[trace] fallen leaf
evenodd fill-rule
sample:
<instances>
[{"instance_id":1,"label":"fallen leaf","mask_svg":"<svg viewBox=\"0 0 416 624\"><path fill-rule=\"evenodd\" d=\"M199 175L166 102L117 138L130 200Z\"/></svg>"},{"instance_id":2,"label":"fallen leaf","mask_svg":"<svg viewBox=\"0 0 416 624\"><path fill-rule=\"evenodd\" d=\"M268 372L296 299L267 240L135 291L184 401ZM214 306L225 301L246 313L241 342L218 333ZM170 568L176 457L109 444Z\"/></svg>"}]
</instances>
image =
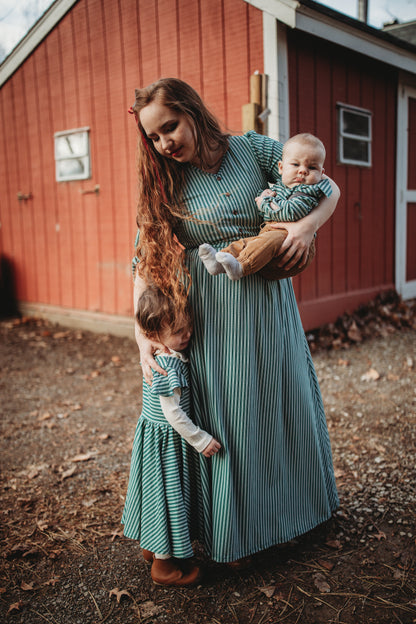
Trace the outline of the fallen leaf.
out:
<instances>
[{"instance_id":1,"label":"fallen leaf","mask_svg":"<svg viewBox=\"0 0 416 624\"><path fill-rule=\"evenodd\" d=\"M68 336L71 333L68 331L63 331L61 332L57 332L53 334L53 338L56 339L60 339Z\"/></svg>"},{"instance_id":2,"label":"fallen leaf","mask_svg":"<svg viewBox=\"0 0 416 624\"><path fill-rule=\"evenodd\" d=\"M321 573L317 573L313 575L314 584L318 589L321 593L327 593L331 590L329 585L326 580L326 577Z\"/></svg>"},{"instance_id":3,"label":"fallen leaf","mask_svg":"<svg viewBox=\"0 0 416 624\"><path fill-rule=\"evenodd\" d=\"M347 333L349 339L353 341L354 342L361 342L362 340L362 336L360 331L355 321L353 321Z\"/></svg>"},{"instance_id":4,"label":"fallen leaf","mask_svg":"<svg viewBox=\"0 0 416 624\"><path fill-rule=\"evenodd\" d=\"M69 460L69 461L77 463L78 462L83 462L88 461L94 457L94 454L92 453L88 453L84 454L81 454L77 455Z\"/></svg>"},{"instance_id":5,"label":"fallen leaf","mask_svg":"<svg viewBox=\"0 0 416 624\"><path fill-rule=\"evenodd\" d=\"M373 537L379 541L383 539L386 539L386 534L384 532L380 531L377 533L372 535L371 537Z\"/></svg>"},{"instance_id":6,"label":"fallen leaf","mask_svg":"<svg viewBox=\"0 0 416 624\"><path fill-rule=\"evenodd\" d=\"M41 531L45 531L48 527L49 526L47 522L42 520L41 520L37 522L37 525L40 530Z\"/></svg>"},{"instance_id":7,"label":"fallen leaf","mask_svg":"<svg viewBox=\"0 0 416 624\"><path fill-rule=\"evenodd\" d=\"M92 498L94 499L91 499L83 501L82 502L83 505L88 508L92 507L97 501L98 499L96 498Z\"/></svg>"},{"instance_id":8,"label":"fallen leaf","mask_svg":"<svg viewBox=\"0 0 416 624\"><path fill-rule=\"evenodd\" d=\"M76 473L77 467L75 466L77 465L73 466L64 472L63 473L61 477L62 481L63 480L72 476Z\"/></svg>"},{"instance_id":9,"label":"fallen leaf","mask_svg":"<svg viewBox=\"0 0 416 624\"><path fill-rule=\"evenodd\" d=\"M50 419L52 416L53 415L48 412L46 412L37 417L39 422L41 422Z\"/></svg>"},{"instance_id":10,"label":"fallen leaf","mask_svg":"<svg viewBox=\"0 0 416 624\"><path fill-rule=\"evenodd\" d=\"M18 610L18 612L21 608L23 604L23 602L22 601L18 601L18 602L11 604L8 609L7 614L11 613L13 611Z\"/></svg>"},{"instance_id":11,"label":"fallen leaf","mask_svg":"<svg viewBox=\"0 0 416 624\"><path fill-rule=\"evenodd\" d=\"M33 583L27 583L23 581L22 580L21 586L20 586L23 591L31 591L35 588L34 587Z\"/></svg>"},{"instance_id":12,"label":"fallen leaf","mask_svg":"<svg viewBox=\"0 0 416 624\"><path fill-rule=\"evenodd\" d=\"M122 596L126 596L132 599L131 595L130 594L127 590L120 590L117 588L113 588L115 589L110 590L109 594L110 596L115 595L117 599L117 603L120 603Z\"/></svg>"},{"instance_id":13,"label":"fallen leaf","mask_svg":"<svg viewBox=\"0 0 416 624\"><path fill-rule=\"evenodd\" d=\"M123 529L116 529L111 535L111 542L113 542L116 538L117 537L123 537L123 533L124 535Z\"/></svg>"},{"instance_id":14,"label":"fallen leaf","mask_svg":"<svg viewBox=\"0 0 416 624\"><path fill-rule=\"evenodd\" d=\"M159 606L155 605L156 604L149 600L144 602L139 606L139 613L141 618L146 619L148 618L157 616L162 610L163 609Z\"/></svg>"},{"instance_id":15,"label":"fallen leaf","mask_svg":"<svg viewBox=\"0 0 416 624\"><path fill-rule=\"evenodd\" d=\"M379 379L381 375L374 369L372 368L360 377L361 381L375 381Z\"/></svg>"},{"instance_id":16,"label":"fallen leaf","mask_svg":"<svg viewBox=\"0 0 416 624\"><path fill-rule=\"evenodd\" d=\"M52 586L54 586L59 582L60 578L61 577L54 577L43 583L43 585Z\"/></svg>"},{"instance_id":17,"label":"fallen leaf","mask_svg":"<svg viewBox=\"0 0 416 624\"><path fill-rule=\"evenodd\" d=\"M331 548L338 549L339 549L342 547L341 542L338 540L333 540L329 539L324 543L327 543L325 544Z\"/></svg>"},{"instance_id":18,"label":"fallen leaf","mask_svg":"<svg viewBox=\"0 0 416 624\"><path fill-rule=\"evenodd\" d=\"M257 587L258 590L263 593L269 598L271 598L274 594L277 586L271 585L268 586L261 587Z\"/></svg>"},{"instance_id":19,"label":"fallen leaf","mask_svg":"<svg viewBox=\"0 0 416 624\"><path fill-rule=\"evenodd\" d=\"M318 559L318 563L322 568L323 566L326 570L331 571L334 567L335 564L331 562L330 562L320 559L319 561Z\"/></svg>"}]
</instances>

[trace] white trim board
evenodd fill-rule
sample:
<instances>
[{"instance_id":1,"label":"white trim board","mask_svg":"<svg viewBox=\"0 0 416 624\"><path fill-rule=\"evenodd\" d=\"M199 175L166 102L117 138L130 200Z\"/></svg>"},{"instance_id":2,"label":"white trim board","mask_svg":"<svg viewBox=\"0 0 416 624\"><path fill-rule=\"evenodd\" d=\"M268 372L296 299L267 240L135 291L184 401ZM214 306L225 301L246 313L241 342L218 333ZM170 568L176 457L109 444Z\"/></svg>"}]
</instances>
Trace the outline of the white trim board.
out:
<instances>
[{"instance_id":1,"label":"white trim board","mask_svg":"<svg viewBox=\"0 0 416 624\"><path fill-rule=\"evenodd\" d=\"M373 33L359 29L351 24L303 5L296 0L245 0L246 2L267 13L291 28L295 28L362 54L403 70L416 74L416 53L401 47L378 36L378 32L375 28Z\"/></svg>"},{"instance_id":2,"label":"white trim board","mask_svg":"<svg viewBox=\"0 0 416 624\"><path fill-rule=\"evenodd\" d=\"M408 86L402 83L398 88L397 119L397 143L396 166L396 207L395 274L396 289L404 299L408 299L416 297L416 280L406 281L407 244L407 205L410 203L416 203L416 190L409 190L407 177L408 167L408 116L409 98L416 99L416 88Z\"/></svg>"},{"instance_id":3,"label":"white trim board","mask_svg":"<svg viewBox=\"0 0 416 624\"><path fill-rule=\"evenodd\" d=\"M20 66L33 51L72 7L79 0L56 0L53 4L41 17L35 24L29 32L17 45L6 58L0 67L0 86L2 86Z\"/></svg>"}]
</instances>

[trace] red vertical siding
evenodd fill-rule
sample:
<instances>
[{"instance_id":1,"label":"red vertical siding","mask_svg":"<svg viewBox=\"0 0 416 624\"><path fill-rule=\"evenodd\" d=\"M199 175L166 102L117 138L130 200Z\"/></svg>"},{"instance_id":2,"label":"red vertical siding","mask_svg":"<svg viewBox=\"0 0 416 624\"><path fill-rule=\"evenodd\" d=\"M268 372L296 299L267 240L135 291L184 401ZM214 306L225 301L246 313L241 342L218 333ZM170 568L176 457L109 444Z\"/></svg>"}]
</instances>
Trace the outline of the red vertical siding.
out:
<instances>
[{"instance_id":1,"label":"red vertical siding","mask_svg":"<svg viewBox=\"0 0 416 624\"><path fill-rule=\"evenodd\" d=\"M408 113L408 162L407 185L408 190L416 190L416 99L412 98L409 98Z\"/></svg>"},{"instance_id":2,"label":"red vertical siding","mask_svg":"<svg viewBox=\"0 0 416 624\"><path fill-rule=\"evenodd\" d=\"M2 199L0 240L1 251L12 258L17 270L19 299L26 301L124 315L132 312L130 267L135 231L135 154L136 132L133 119L126 113L134 98L134 88L143 86L163 76L178 76L194 86L226 126L237 132L241 129L241 107L249 100L249 75L255 70L263 71L262 13L242 0L156 0L152 2L145 0L80 0L52 31L2 88L0 98L1 122L4 141L0 150L1 180L5 195ZM92 176L90 180L56 183L55 178L54 133L81 127L90 127ZM33 199L17 202L17 191L33 194ZM96 185L100 186L99 194L89 193Z\"/></svg>"},{"instance_id":3,"label":"red vertical siding","mask_svg":"<svg viewBox=\"0 0 416 624\"><path fill-rule=\"evenodd\" d=\"M416 280L416 247L414 239L414 234L416 231L416 203L408 203L407 208L407 229L406 262L406 281Z\"/></svg>"},{"instance_id":4,"label":"red vertical siding","mask_svg":"<svg viewBox=\"0 0 416 624\"><path fill-rule=\"evenodd\" d=\"M288 31L289 53L290 133L308 131L317 135L324 141L327 151L325 169L341 188L342 196L333 218L319 231L317 259L309 270L294 280L298 301L306 308L311 301L329 300L337 295L346 298L352 293L370 293L394 284L395 133L397 77L395 71L351 52L347 54L342 48L297 31ZM337 101L371 110L373 139L372 150L373 163L371 168L340 165L337 161ZM310 326L307 310L303 315L304 323Z\"/></svg>"}]
</instances>

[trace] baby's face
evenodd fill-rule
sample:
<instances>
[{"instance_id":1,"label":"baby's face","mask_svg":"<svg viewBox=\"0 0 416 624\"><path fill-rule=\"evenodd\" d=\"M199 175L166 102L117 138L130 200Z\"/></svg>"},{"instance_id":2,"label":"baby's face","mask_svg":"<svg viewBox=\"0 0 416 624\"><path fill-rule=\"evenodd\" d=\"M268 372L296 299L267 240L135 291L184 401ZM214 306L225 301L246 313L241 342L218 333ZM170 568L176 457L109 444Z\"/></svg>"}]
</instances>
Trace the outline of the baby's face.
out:
<instances>
[{"instance_id":1,"label":"baby's face","mask_svg":"<svg viewBox=\"0 0 416 624\"><path fill-rule=\"evenodd\" d=\"M286 146L284 152L282 159L279 163L279 172L281 175L283 184L291 188L298 184L315 184L321 181L324 170L323 166L324 158L322 151L308 144L293 142Z\"/></svg>"}]
</instances>

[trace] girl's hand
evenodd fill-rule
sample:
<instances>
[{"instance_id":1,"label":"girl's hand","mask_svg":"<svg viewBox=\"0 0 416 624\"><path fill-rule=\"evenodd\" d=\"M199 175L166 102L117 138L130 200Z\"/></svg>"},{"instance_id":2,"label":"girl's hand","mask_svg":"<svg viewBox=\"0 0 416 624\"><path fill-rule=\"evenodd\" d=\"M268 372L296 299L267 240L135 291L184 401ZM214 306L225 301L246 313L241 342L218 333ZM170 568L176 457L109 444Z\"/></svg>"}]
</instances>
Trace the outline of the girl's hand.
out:
<instances>
[{"instance_id":1,"label":"girl's hand","mask_svg":"<svg viewBox=\"0 0 416 624\"><path fill-rule=\"evenodd\" d=\"M159 365L154 358L155 351L160 350L169 354L169 350L163 345L157 342L150 340L144 336L136 325L136 339L140 352L140 361L146 383L150 384L151 386L153 375L152 369L166 376L167 372L162 368Z\"/></svg>"},{"instance_id":2,"label":"girl's hand","mask_svg":"<svg viewBox=\"0 0 416 624\"><path fill-rule=\"evenodd\" d=\"M280 256L279 266L287 270L291 269L295 265L300 262L299 266L303 266L307 262L309 250L315 231L313 224L309 221L305 221L302 219L296 222L292 222L278 223L274 224L270 223L270 226L276 229L284 228L288 233L281 247L279 256Z\"/></svg>"},{"instance_id":3,"label":"girl's hand","mask_svg":"<svg viewBox=\"0 0 416 624\"><path fill-rule=\"evenodd\" d=\"M205 448L202 452L203 455L208 458L217 453L221 448L221 444L214 438L212 438L211 442Z\"/></svg>"}]
</instances>

